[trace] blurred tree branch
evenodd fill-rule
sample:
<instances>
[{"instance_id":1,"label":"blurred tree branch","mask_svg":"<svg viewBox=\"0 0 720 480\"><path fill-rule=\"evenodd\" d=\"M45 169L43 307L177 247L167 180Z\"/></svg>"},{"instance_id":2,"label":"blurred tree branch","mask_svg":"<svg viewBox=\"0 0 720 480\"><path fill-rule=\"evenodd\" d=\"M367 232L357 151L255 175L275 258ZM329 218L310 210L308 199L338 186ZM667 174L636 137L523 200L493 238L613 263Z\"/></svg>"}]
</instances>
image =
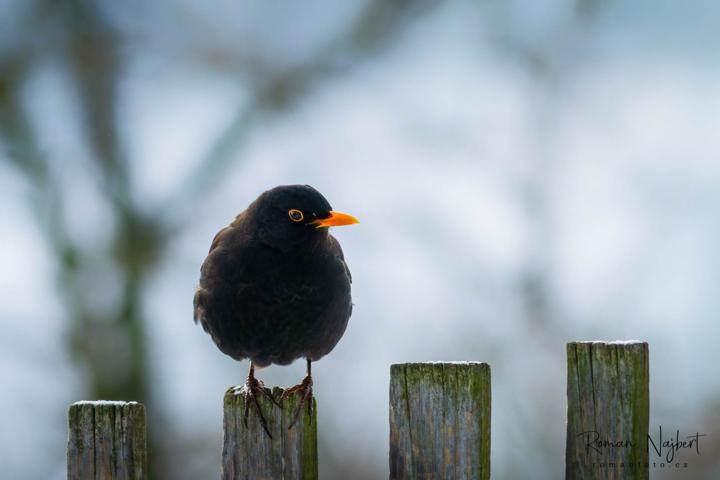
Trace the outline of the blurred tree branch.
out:
<instances>
[{"instance_id":1,"label":"blurred tree branch","mask_svg":"<svg viewBox=\"0 0 720 480\"><path fill-rule=\"evenodd\" d=\"M150 275L158 269L172 233L185 224L197 202L218 182L251 132L270 118L285 113L328 80L348 70L349 66L376 53L397 38L410 21L436 3L428 0L371 1L346 32L315 54L309 61L289 68L261 69L252 64L245 66L252 79L251 103L242 107L198 163L196 169L179 186L166 205L152 211L134 198L131 170L120 128L118 107L123 98L118 85L123 79L125 63L121 50L125 40L115 28L100 4L91 0L74 0L63 2L44 0L36 5L35 21L43 25L33 31L50 31L46 38L53 42L52 49L37 48L29 41L22 48L0 58L0 136L8 161L22 172L32 186L31 200L47 242L57 259L58 283L69 323L69 346L86 374L88 396L103 399L131 399L153 404L144 311L144 288ZM39 149L35 132L23 101L22 91L34 64L59 51L69 68L83 116L84 134L102 194L112 208L113 231L108 245L87 247L73 241L64 210L67 204L60 180L54 174L49 155ZM118 301L99 312L87 287L88 275L96 282L114 282L121 286ZM92 267L99 257L112 260L112 277L95 278ZM159 478L163 469L163 451L156 448L150 458L154 478ZM159 444L151 438L151 448Z\"/></svg>"},{"instance_id":2,"label":"blurred tree branch","mask_svg":"<svg viewBox=\"0 0 720 480\"><path fill-rule=\"evenodd\" d=\"M519 289L528 323L540 333L560 331L565 322L560 322L553 290L552 274L555 237L552 199L553 189L552 180L557 172L554 140L558 109L573 70L577 68L583 59L582 42L603 8L610 2L606 0L576 0L569 7L569 16L560 18L560 22L542 42L532 42L507 33L516 30L507 26L512 19L503 13L505 9L499 9L499 16L493 19L493 29L498 47L516 60L526 70L528 77L536 84L535 97L530 99L532 155L528 160L528 168L519 183L520 196L524 202L529 235L527 259L519 280Z\"/></svg>"},{"instance_id":3,"label":"blurred tree branch","mask_svg":"<svg viewBox=\"0 0 720 480\"><path fill-rule=\"evenodd\" d=\"M18 170L22 171L32 186L34 195L30 196L30 202L39 224L51 249L67 272L76 270L78 261L78 252L68 235L63 222L64 214L59 190L52 176L44 154L38 149L33 130L22 104L20 91L28 72L30 55L28 51L24 51L0 63L0 139L5 148L6 157Z\"/></svg>"},{"instance_id":4,"label":"blurred tree branch","mask_svg":"<svg viewBox=\"0 0 720 480\"><path fill-rule=\"evenodd\" d=\"M183 218L197 201L221 178L232 159L259 120L266 121L269 116L285 113L327 81L349 70L353 66L374 54L397 39L412 20L428 11L439 3L432 0L404 0L389 2L381 0L374 0L369 2L348 30L341 37L330 42L305 63L285 69L256 69L253 73L253 89L250 94L251 101L240 106L234 118L211 145L207 152L194 171L187 176L163 210L171 209Z\"/></svg>"},{"instance_id":5,"label":"blurred tree branch","mask_svg":"<svg viewBox=\"0 0 720 480\"><path fill-rule=\"evenodd\" d=\"M543 344L548 351L558 338L568 338L567 327L573 323L562 321L563 314L554 291L555 259L557 240L553 182L558 174L556 144L559 106L573 73L583 59L582 43L605 2L601 0L575 0L567 17L561 16L561 24L554 26L551 34L544 37L542 42L520 39L507 33L515 30L506 24L513 20L507 16L494 19L493 26L498 47L516 61L526 72L528 80L535 84L529 107L530 140L532 156L527 159L527 168L519 180L518 195L522 200L527 228L527 250L524 263L518 276L517 289L527 327L533 334L548 339ZM542 428L534 428L542 419L530 416L518 405L509 405L529 428L528 434L544 453L540 458L548 459L553 456L550 447L542 441ZM510 465L510 476L523 476L520 472L512 472L517 467Z\"/></svg>"},{"instance_id":6,"label":"blurred tree branch","mask_svg":"<svg viewBox=\"0 0 720 480\"><path fill-rule=\"evenodd\" d=\"M0 101L2 123L0 127L5 145L10 145L7 157L22 171L33 185L33 198L40 225L45 227L45 236L58 259L59 286L68 314L71 352L80 360L86 375L88 393L95 399L135 399L151 404L141 295L144 280L155 264L148 252L159 246L163 239L160 230L144 228L141 211L131 203L127 162L122 156L118 135L116 106L118 99L116 88L119 72L116 49L118 41L92 2L76 1L55 5L46 4L41 6L45 13L53 12L67 28L66 53L75 73L88 131L88 143L93 153L91 157L98 165L104 192L115 207L115 267L122 286L121 300L118 305L101 313L93 309L81 274L92 260L92 252L84 251L70 240L65 222L64 203L58 179L54 178L46 157L38 150L32 127L22 105L21 90L27 71L17 62L3 62L3 86ZM34 58L28 50L19 55L25 64ZM156 443L150 435L150 446Z\"/></svg>"}]
</instances>

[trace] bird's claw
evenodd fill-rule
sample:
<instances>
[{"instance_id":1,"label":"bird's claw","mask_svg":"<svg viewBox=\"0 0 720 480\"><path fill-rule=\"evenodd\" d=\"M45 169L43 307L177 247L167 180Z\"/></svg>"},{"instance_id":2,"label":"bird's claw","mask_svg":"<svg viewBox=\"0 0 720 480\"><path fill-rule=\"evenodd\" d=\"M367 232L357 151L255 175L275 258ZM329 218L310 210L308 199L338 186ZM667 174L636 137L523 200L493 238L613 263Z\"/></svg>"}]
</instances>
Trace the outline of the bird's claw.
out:
<instances>
[{"instance_id":1,"label":"bird's claw","mask_svg":"<svg viewBox=\"0 0 720 480\"><path fill-rule=\"evenodd\" d=\"M312 390L313 382L312 377L309 375L303 379L301 383L285 390L282 394L280 400L282 402L286 398L293 394L297 393L301 393L300 401L289 426L288 425L288 431L294 426L298 419L304 404L307 403L308 419L309 423L312 423L314 406L313 397L313 388Z\"/></svg>"},{"instance_id":2,"label":"bird's claw","mask_svg":"<svg viewBox=\"0 0 720 480\"><path fill-rule=\"evenodd\" d=\"M274 397L270 389L264 386L264 384L253 376L249 376L243 386L234 388L234 393L238 393L244 395L244 424L247 429L248 425L248 420L250 408L250 403L254 404L261 425L268 436L272 439L272 435L270 432L258 398L264 396L270 399L273 404L280 406L280 404Z\"/></svg>"}]
</instances>

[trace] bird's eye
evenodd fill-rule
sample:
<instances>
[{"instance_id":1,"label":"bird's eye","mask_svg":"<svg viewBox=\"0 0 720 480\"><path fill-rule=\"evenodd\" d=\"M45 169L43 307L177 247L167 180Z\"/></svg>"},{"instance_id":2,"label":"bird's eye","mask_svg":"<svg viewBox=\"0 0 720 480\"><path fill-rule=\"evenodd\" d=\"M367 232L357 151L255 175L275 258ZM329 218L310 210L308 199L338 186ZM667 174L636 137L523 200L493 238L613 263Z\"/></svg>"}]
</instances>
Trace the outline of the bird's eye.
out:
<instances>
[{"instance_id":1,"label":"bird's eye","mask_svg":"<svg viewBox=\"0 0 720 480\"><path fill-rule=\"evenodd\" d=\"M294 209L289 209L288 214L289 218L294 222L300 222L304 219L304 215L300 210Z\"/></svg>"}]
</instances>

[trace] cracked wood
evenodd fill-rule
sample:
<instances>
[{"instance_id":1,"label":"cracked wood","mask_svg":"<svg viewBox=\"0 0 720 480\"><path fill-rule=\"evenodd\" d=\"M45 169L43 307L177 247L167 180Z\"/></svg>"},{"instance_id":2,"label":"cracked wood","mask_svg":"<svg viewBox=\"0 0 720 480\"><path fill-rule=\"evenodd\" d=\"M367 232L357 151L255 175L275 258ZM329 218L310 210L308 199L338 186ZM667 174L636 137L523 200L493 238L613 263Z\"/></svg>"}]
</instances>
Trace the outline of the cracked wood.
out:
<instances>
[{"instance_id":1,"label":"cracked wood","mask_svg":"<svg viewBox=\"0 0 720 480\"><path fill-rule=\"evenodd\" d=\"M146 480L147 474L146 419L144 405L135 402L105 401L83 401L74 403L69 407L68 418L69 432L67 454L67 480Z\"/></svg>"},{"instance_id":2,"label":"cracked wood","mask_svg":"<svg viewBox=\"0 0 720 480\"><path fill-rule=\"evenodd\" d=\"M263 396L258 399L267 422L272 438L265 433L256 414L255 407L251 405L247 428L244 424L244 408L245 396L231 388L226 393L224 399L224 443L222 457L222 480L318 480L317 443L317 408L314 408L312 422L308 417L306 404L292 429L287 430L300 399L300 395L291 395L282 402L282 410ZM276 387L272 390L274 398L280 399L283 389Z\"/></svg>"},{"instance_id":3,"label":"cracked wood","mask_svg":"<svg viewBox=\"0 0 720 480\"><path fill-rule=\"evenodd\" d=\"M391 366L390 399L390 480L411 479L490 479L490 415L491 411L490 366L484 363L470 362L458 362L436 363L399 363Z\"/></svg>"},{"instance_id":4,"label":"cracked wood","mask_svg":"<svg viewBox=\"0 0 720 480\"><path fill-rule=\"evenodd\" d=\"M567 390L566 479L649 479L647 441L649 422L649 393L648 346L646 342L631 341L627 342L571 342L567 344Z\"/></svg>"}]
</instances>

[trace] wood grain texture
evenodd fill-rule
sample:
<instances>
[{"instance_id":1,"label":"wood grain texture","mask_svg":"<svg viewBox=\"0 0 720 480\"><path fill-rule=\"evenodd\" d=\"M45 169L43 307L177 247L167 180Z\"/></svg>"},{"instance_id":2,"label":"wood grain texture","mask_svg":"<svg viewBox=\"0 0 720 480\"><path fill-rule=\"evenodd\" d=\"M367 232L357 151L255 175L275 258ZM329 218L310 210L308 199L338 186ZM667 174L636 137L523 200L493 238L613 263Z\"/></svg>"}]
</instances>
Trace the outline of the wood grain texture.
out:
<instances>
[{"instance_id":1,"label":"wood grain texture","mask_svg":"<svg viewBox=\"0 0 720 480\"><path fill-rule=\"evenodd\" d=\"M318 480L317 443L317 408L314 408L314 414L311 423L305 405L298 420L291 430L287 430L299 402L299 395L294 395L284 400L281 409L271 403L269 399L261 398L260 403L273 439L269 438L262 428L253 405L251 405L247 428L244 424L244 396L231 387L226 393L224 399L224 444L222 458L222 480ZM280 399L283 389L276 387L272 390L274 398Z\"/></svg>"},{"instance_id":2,"label":"wood grain texture","mask_svg":"<svg viewBox=\"0 0 720 480\"><path fill-rule=\"evenodd\" d=\"M68 418L69 432L67 454L67 480L143 480L147 478L146 415L144 405L134 402L83 401L74 403L69 407Z\"/></svg>"},{"instance_id":3,"label":"wood grain texture","mask_svg":"<svg viewBox=\"0 0 720 480\"><path fill-rule=\"evenodd\" d=\"M567 344L567 396L568 400L566 446L566 479L649 479L647 440L649 424L649 395L648 346L647 342L631 341L627 342L571 342Z\"/></svg>"},{"instance_id":4,"label":"wood grain texture","mask_svg":"<svg viewBox=\"0 0 720 480\"><path fill-rule=\"evenodd\" d=\"M484 363L468 362L436 363L398 363L391 366L390 395L390 480L425 479L490 479L490 437L491 395L490 366Z\"/></svg>"}]
</instances>

